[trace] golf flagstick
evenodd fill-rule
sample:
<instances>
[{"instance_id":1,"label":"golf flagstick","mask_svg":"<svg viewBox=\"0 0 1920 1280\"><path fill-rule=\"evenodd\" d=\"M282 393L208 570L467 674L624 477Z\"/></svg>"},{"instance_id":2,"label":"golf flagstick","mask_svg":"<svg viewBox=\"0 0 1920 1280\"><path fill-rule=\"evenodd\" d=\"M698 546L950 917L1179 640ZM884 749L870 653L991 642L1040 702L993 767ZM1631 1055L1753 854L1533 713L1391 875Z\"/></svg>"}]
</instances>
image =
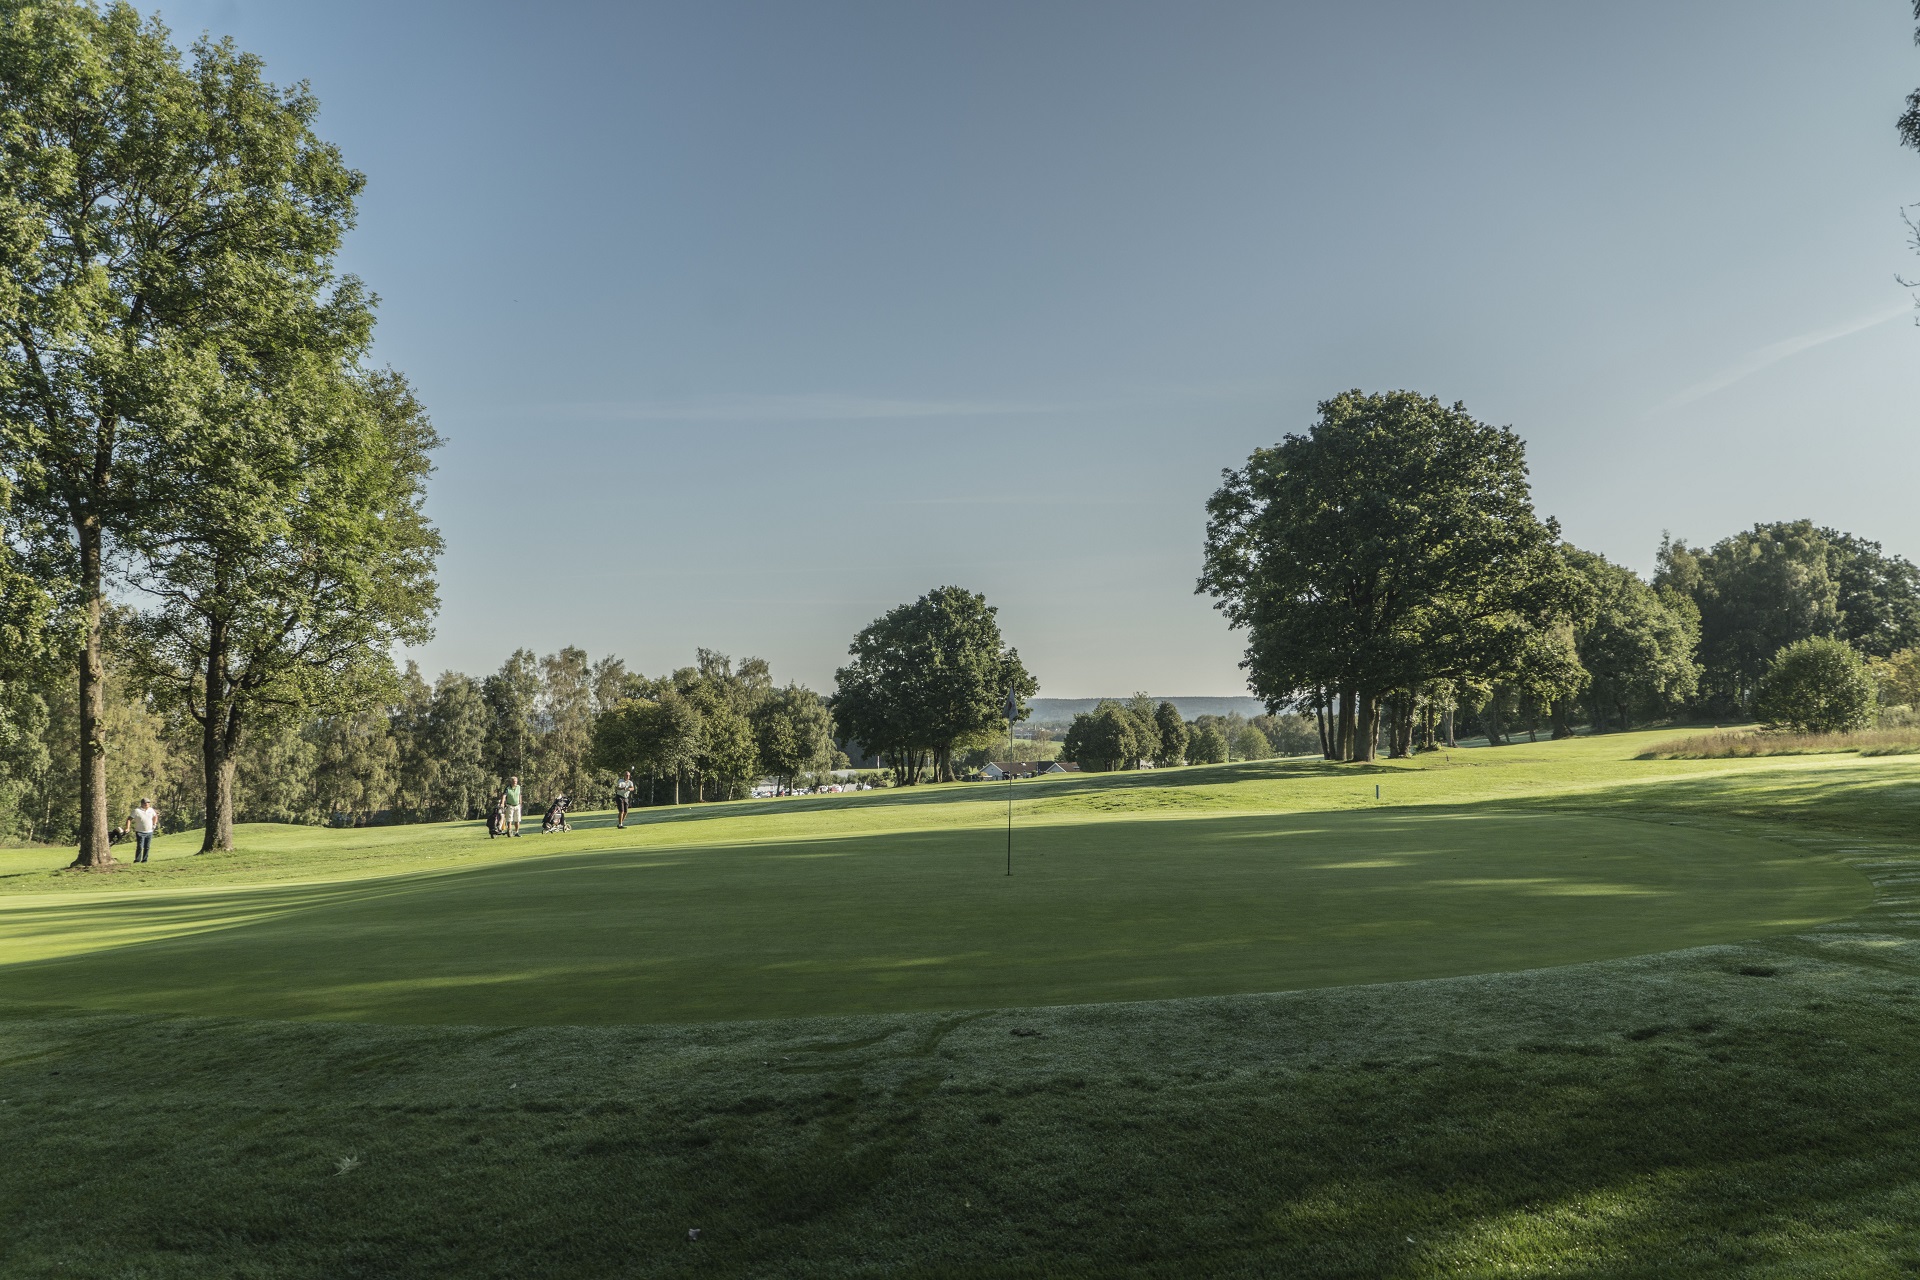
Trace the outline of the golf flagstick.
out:
<instances>
[{"instance_id":1,"label":"golf flagstick","mask_svg":"<svg viewBox=\"0 0 1920 1280\"><path fill-rule=\"evenodd\" d=\"M1011 876L1011 856L1013 825L1013 774L1012 770L1014 747L1013 727L1018 714L1018 703L1017 692L1010 688L1006 705L1006 713L1009 724L1009 743L1007 781L1008 788L1007 801L1006 876Z\"/></svg>"}]
</instances>

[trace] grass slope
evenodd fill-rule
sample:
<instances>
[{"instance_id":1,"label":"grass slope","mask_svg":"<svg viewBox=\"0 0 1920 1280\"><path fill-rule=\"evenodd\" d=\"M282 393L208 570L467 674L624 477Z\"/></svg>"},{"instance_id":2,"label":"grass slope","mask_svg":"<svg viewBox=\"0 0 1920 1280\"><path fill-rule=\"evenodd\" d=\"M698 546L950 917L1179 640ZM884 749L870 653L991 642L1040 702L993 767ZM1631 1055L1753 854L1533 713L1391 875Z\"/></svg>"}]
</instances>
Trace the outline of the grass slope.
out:
<instances>
[{"instance_id":1,"label":"grass slope","mask_svg":"<svg viewBox=\"0 0 1920 1280\"><path fill-rule=\"evenodd\" d=\"M1627 931L1671 901L1752 893L1762 922L1854 914L1760 939L1504 974L1206 999L655 1026L435 1026L38 1011L41 975L65 972L70 1005L194 1008L182 965L226 1000L250 991L340 992L344 953L381 935L452 928L460 912L417 908L441 893L542 913L534 887L584 878L612 916L643 909L649 894L609 889L675 858L747 887L764 875L921 873L953 896L948 842L990 840L990 802L962 789L799 806L727 806L652 820L617 854L613 834L578 833L591 851L528 858L454 832L286 833L287 847L208 859L166 858L135 875L56 877L32 854L9 854L0 997L18 1001L0 1031L0 1273L10 1276L1293 1275L1902 1275L1920 1265L1920 1107L1911 1044L1920 1015L1914 828L1920 771L1910 759L1631 762L1647 736L1476 752L1369 772L1280 764L1103 779L1019 791L1033 834L1088 844L1032 855L1068 869L1015 877L1021 892L1078 892L1107 904L1111 868L1166 866L1156 892L1120 903L1130 932L1158 901L1206 922L1320 878L1291 929L1371 898L1389 919L1448 918L1445 880L1503 881L1455 889L1474 920L1548 913L1554 935ZM806 935L841 956L944 941L835 936L871 916L940 921L879 897ZM1054 941L974 905L970 926L1031 939L1025 968L1047 970ZM1160 948L1160 969L1231 975L1220 950ZM1428 936L1449 967L1487 962L1466 926ZM1422 948L1378 937L1329 964L1402 963ZM1509 882L1654 886L1655 893L1532 893ZM1212 889L1182 906L1179 872L1204 864ZM778 905L784 931L840 898ZM1266 958L1342 954L1333 933ZM858 969L787 995L858 986ZM1571 865L1612 839L1604 872ZM1714 907L1684 927L1735 927ZM1878 887L1871 904L1848 894L1857 874ZM472 949L457 928L437 950Z\"/></svg>"}]
</instances>

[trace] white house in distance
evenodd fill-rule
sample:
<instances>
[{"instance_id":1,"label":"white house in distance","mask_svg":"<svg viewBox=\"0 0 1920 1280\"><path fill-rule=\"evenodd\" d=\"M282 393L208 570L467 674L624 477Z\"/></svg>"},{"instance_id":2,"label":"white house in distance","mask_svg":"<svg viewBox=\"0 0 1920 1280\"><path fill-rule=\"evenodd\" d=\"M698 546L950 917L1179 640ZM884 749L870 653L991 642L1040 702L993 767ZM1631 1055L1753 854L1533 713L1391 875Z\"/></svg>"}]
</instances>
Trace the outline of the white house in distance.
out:
<instances>
[{"instance_id":1,"label":"white house in distance","mask_svg":"<svg viewBox=\"0 0 1920 1280\"><path fill-rule=\"evenodd\" d=\"M1078 763L1055 761L1011 761L989 762L979 771L978 778L987 781L1030 778L1041 775L1067 773L1080 771Z\"/></svg>"}]
</instances>

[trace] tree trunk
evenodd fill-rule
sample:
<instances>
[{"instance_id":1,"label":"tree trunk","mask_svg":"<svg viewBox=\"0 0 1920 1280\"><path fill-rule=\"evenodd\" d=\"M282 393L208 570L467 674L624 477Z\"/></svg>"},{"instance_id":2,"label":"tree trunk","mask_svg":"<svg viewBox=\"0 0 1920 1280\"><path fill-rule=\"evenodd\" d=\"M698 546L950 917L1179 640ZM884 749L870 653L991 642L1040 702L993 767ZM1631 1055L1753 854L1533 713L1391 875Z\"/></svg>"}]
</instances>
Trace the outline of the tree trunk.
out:
<instances>
[{"instance_id":1,"label":"tree trunk","mask_svg":"<svg viewBox=\"0 0 1920 1280\"><path fill-rule=\"evenodd\" d=\"M1450 749L1457 749L1455 730L1455 709L1449 705L1443 716L1443 733L1445 746Z\"/></svg>"},{"instance_id":2,"label":"tree trunk","mask_svg":"<svg viewBox=\"0 0 1920 1280\"><path fill-rule=\"evenodd\" d=\"M1343 762L1353 760L1356 743L1355 698L1352 689L1342 689L1338 695L1338 708L1337 759Z\"/></svg>"},{"instance_id":3,"label":"tree trunk","mask_svg":"<svg viewBox=\"0 0 1920 1280\"><path fill-rule=\"evenodd\" d=\"M1380 725L1380 703L1372 693L1362 693L1359 698L1357 751L1354 756L1355 761L1371 763L1378 759L1378 741Z\"/></svg>"},{"instance_id":4,"label":"tree trunk","mask_svg":"<svg viewBox=\"0 0 1920 1280\"><path fill-rule=\"evenodd\" d=\"M1329 719L1327 711L1327 701L1323 691L1315 696L1314 708L1317 728L1323 757L1329 760L1335 759L1334 747L1329 730Z\"/></svg>"},{"instance_id":5,"label":"tree trunk","mask_svg":"<svg viewBox=\"0 0 1920 1280\"><path fill-rule=\"evenodd\" d=\"M1502 745L1499 732L1500 724L1497 699L1490 699L1486 709L1485 717L1486 721L1486 732L1489 746L1497 746Z\"/></svg>"},{"instance_id":6,"label":"tree trunk","mask_svg":"<svg viewBox=\"0 0 1920 1280\"><path fill-rule=\"evenodd\" d=\"M104 870L114 866L109 837L106 777L106 745L101 738L104 718L103 603L101 591L103 535L97 516L83 515L75 520L80 552L80 584L85 605L85 636L78 666L78 690L80 769L80 825L78 854L72 866Z\"/></svg>"},{"instance_id":7,"label":"tree trunk","mask_svg":"<svg viewBox=\"0 0 1920 1280\"><path fill-rule=\"evenodd\" d=\"M209 627L204 685L202 761L206 816L201 853L232 850L234 760L232 746L238 731L237 714L228 696L225 665L227 647L225 619L215 619Z\"/></svg>"}]
</instances>

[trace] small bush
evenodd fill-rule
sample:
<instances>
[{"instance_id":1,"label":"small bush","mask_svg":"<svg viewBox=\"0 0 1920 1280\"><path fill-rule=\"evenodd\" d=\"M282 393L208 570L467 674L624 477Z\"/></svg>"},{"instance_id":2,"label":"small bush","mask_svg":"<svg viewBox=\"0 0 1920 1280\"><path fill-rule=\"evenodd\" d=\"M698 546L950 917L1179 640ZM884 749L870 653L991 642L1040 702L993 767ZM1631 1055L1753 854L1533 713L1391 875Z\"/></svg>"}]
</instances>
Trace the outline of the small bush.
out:
<instances>
[{"instance_id":1,"label":"small bush","mask_svg":"<svg viewBox=\"0 0 1920 1280\"><path fill-rule=\"evenodd\" d=\"M1798 733L1843 733L1870 725L1875 710L1875 685L1860 655L1842 641L1815 637L1782 647L1775 655L1759 685L1756 710L1763 723L1771 728L1786 728Z\"/></svg>"}]
</instances>

